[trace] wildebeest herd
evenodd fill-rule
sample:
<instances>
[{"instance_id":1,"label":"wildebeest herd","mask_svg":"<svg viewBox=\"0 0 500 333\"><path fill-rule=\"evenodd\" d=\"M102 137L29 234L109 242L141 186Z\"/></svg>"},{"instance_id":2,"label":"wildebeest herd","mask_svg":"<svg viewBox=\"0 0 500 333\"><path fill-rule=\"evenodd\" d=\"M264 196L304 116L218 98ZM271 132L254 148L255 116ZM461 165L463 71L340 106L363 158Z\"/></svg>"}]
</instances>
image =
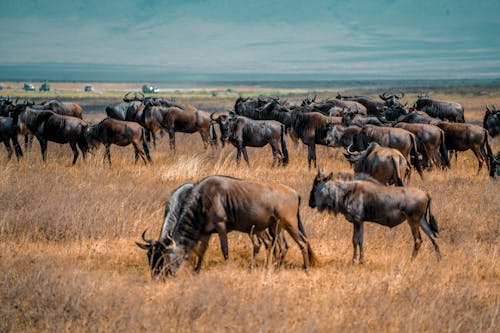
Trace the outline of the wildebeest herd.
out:
<instances>
[{"instance_id":1,"label":"wildebeest herd","mask_svg":"<svg viewBox=\"0 0 500 333\"><path fill-rule=\"evenodd\" d=\"M420 189L405 186L414 168L423 180L425 171L437 167L445 170L451 167L451 155L471 149L478 161L478 174L485 163L492 179L498 174L500 161L500 152L495 158L488 139L500 134L500 111L488 104L484 117L483 127L465 122L464 109L459 103L435 100L421 95L410 108L399 101L404 93L393 94L386 92L379 96L381 101L362 96L341 96L316 102L316 97L306 97L299 106L282 100L277 97L237 98L233 110L209 113L189 104L127 92L122 103L106 107L106 118L95 124L83 120L83 109L77 104L53 100L38 104L26 101L20 103L9 98L0 98L0 134L10 160L13 150L18 159L23 158L23 150L18 140L19 135L24 136L25 149L29 149L34 136L40 142L42 158L45 162L48 142L71 145L74 165L81 153L83 157L102 144L105 148L104 157L111 164L110 145L133 145L136 162L140 156L145 164L152 163L149 145L154 144L160 131L169 135L171 149L175 151L175 132L199 133L205 148L219 146L218 131L222 146L229 143L237 149L236 159L239 164L242 154L249 167L250 161L246 147L272 146L273 166L287 166L289 158L285 137L289 136L296 145L301 140L308 148L308 167L317 167L316 144L345 148L345 157L353 164L354 174L317 172L309 197L309 207L343 214L353 225L353 261L363 262L363 222L368 221L391 227L408 220L414 240L413 258L417 255L422 241L420 229L430 238L439 261L441 254L437 243L438 225L431 211L431 196ZM246 180L214 175L193 183L183 184L173 191L166 206L160 237L156 240L146 239L146 230L142 235L143 242L136 245L146 250L152 276L174 274L181 264L194 255L198 257L194 270L199 271L212 233L218 234L224 259L228 259L228 231L238 231L249 234L254 246L253 264L261 246L265 246L268 258L274 257L278 265L283 261L288 248L285 232L298 244L303 256L303 265L306 270L318 262L300 218L301 198L295 190L283 184Z\"/></svg>"}]
</instances>

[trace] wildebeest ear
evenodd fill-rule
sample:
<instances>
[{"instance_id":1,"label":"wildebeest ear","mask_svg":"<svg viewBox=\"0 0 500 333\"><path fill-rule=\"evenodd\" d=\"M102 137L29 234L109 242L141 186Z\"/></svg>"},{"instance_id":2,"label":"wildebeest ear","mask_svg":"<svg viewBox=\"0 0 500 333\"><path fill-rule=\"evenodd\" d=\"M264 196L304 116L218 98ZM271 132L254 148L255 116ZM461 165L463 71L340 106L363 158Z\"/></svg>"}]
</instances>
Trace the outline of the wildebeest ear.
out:
<instances>
[{"instance_id":1,"label":"wildebeest ear","mask_svg":"<svg viewBox=\"0 0 500 333\"><path fill-rule=\"evenodd\" d=\"M137 246L141 248L141 249L148 250L150 249L151 245L147 244L143 244L141 243L135 242Z\"/></svg>"}]
</instances>

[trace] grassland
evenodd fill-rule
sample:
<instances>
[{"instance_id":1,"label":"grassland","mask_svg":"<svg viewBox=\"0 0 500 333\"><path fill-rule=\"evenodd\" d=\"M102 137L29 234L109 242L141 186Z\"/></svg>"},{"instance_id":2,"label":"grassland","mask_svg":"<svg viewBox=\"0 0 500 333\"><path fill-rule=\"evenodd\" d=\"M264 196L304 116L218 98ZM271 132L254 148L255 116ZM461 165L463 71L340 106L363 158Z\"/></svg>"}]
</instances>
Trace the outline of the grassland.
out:
<instances>
[{"instance_id":1,"label":"grassland","mask_svg":"<svg viewBox=\"0 0 500 333\"><path fill-rule=\"evenodd\" d=\"M199 135L177 134L178 149L175 155L169 150L167 139L163 138L152 152L153 166L134 164L132 148L111 147L113 166L102 163L102 150L72 168L70 147L49 143L47 164L42 164L37 143L21 162L7 161L5 150L0 152L0 331L71 331L282 332L374 331L379 332L434 331L498 332L500 317L499 261L500 183L488 177L486 171L476 176L477 163L471 152L462 153L449 171L436 170L425 174L424 181L414 175L410 185L426 190L433 196L432 208L440 227L439 241L444 260L438 263L430 242L426 238L416 260L411 262L412 238L407 224L390 229L369 223L365 226L365 264L352 266L350 262L352 227L343 217L320 213L306 206L315 170L307 170L307 150L301 143L297 148L288 140L291 162L287 168L271 168L271 148L249 149L251 168L236 166L234 147L204 151ZM250 270L251 244L248 236L235 233L229 235L230 261L224 264L217 237L213 237L201 273L195 276L187 266L175 277L162 282L150 280L145 253L134 244L146 227L149 235L156 237L161 227L164 204L173 188L185 182L195 181L212 174L223 174L241 178L278 181L296 189L303 198L301 215L313 247L322 264L305 273L301 268L301 255L296 245L292 243L283 268L265 268L264 253L260 254L257 268ZM500 89L479 93L475 90L455 92L436 91L434 96L460 102L466 107L466 120L480 123L486 103L500 105ZM340 150L318 147L318 162L331 171L348 171L349 167ZM203 97L186 94L178 97L207 109L228 109L235 102L232 96ZM114 96L95 102L99 105L119 101ZM92 113L85 118L95 120L103 117L102 113ZM494 152L500 150L500 139L492 140ZM287 94L287 98L297 102L303 95ZM412 102L416 92L409 92L405 98ZM94 100L82 99L82 104L92 105ZM333 96L333 92L324 92L319 97Z\"/></svg>"}]
</instances>

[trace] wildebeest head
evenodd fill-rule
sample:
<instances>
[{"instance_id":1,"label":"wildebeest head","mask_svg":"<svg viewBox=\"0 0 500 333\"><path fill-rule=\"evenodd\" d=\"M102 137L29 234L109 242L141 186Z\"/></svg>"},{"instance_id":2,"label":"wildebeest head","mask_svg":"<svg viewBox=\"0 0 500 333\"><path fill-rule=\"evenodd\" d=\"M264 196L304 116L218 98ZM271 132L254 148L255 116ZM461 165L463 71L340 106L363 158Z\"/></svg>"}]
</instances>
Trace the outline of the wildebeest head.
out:
<instances>
[{"instance_id":1,"label":"wildebeest head","mask_svg":"<svg viewBox=\"0 0 500 333\"><path fill-rule=\"evenodd\" d=\"M309 203L309 207L314 208L318 207L318 209L322 210L323 209L327 206L323 206L320 208L317 201L317 194L324 189L324 184L333 178L333 173L326 175L323 169L322 170L318 169L318 172L313 182L313 185L310 194Z\"/></svg>"},{"instance_id":2,"label":"wildebeest head","mask_svg":"<svg viewBox=\"0 0 500 333\"><path fill-rule=\"evenodd\" d=\"M152 278L157 277L164 274L167 275L173 274L172 273L170 265L167 265L169 255L175 247L175 242L171 238L167 238L164 240L153 241L152 239L146 239L145 237L146 229L142 234L142 238L145 243L136 242L137 246L142 249L147 251L148 262Z\"/></svg>"},{"instance_id":3,"label":"wildebeest head","mask_svg":"<svg viewBox=\"0 0 500 333\"><path fill-rule=\"evenodd\" d=\"M99 127L101 126L102 122L101 123L94 125L90 123L88 127L85 129L84 136L89 150L93 150L94 149L99 148L102 142L99 138Z\"/></svg>"},{"instance_id":4,"label":"wildebeest head","mask_svg":"<svg viewBox=\"0 0 500 333\"><path fill-rule=\"evenodd\" d=\"M229 115L235 113L231 111L230 113L224 112L215 112L210 115L211 120L219 125L220 130L221 134L221 140L226 142L229 138Z\"/></svg>"},{"instance_id":5,"label":"wildebeest head","mask_svg":"<svg viewBox=\"0 0 500 333\"><path fill-rule=\"evenodd\" d=\"M123 100L125 102L139 101L143 101L144 99L144 94L135 92L134 93L130 92L128 92L128 93L124 95Z\"/></svg>"},{"instance_id":6,"label":"wildebeest head","mask_svg":"<svg viewBox=\"0 0 500 333\"><path fill-rule=\"evenodd\" d=\"M391 107L397 104L399 104L399 99L403 97L404 95L404 93L394 94L390 94L387 92L382 93L384 94L379 95L380 98L385 101L386 105L389 107Z\"/></svg>"},{"instance_id":7,"label":"wildebeest head","mask_svg":"<svg viewBox=\"0 0 500 333\"><path fill-rule=\"evenodd\" d=\"M361 152L353 151L351 149L352 145L349 145L346 150L346 154L345 152L344 155L350 163L351 165L355 163L359 160L361 156L365 151Z\"/></svg>"}]
</instances>

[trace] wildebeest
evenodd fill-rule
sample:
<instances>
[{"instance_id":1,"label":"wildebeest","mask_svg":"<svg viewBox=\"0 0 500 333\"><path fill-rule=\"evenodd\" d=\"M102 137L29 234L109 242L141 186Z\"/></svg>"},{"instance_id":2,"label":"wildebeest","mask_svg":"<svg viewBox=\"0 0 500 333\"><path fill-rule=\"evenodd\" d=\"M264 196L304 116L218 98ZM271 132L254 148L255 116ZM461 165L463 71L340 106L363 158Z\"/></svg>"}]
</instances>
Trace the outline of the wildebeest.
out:
<instances>
[{"instance_id":1,"label":"wildebeest","mask_svg":"<svg viewBox=\"0 0 500 333\"><path fill-rule=\"evenodd\" d=\"M175 227L185 207L185 203L189 200L193 189L196 183L186 183L172 190L170 197L165 206L164 219L158 242L165 243L171 238ZM267 230L258 233L250 232L250 237L254 246L252 264L254 265L256 258L262 244L270 251L273 245L276 245L276 252L279 256L278 260L281 262L285 255L287 250L287 244L282 232L277 238L278 244L273 244L274 239ZM208 244L208 239L199 242L198 249L194 249L194 254L199 254L201 249L204 253ZM201 269L202 261L202 257L198 255L198 259L195 268L197 272ZM160 268L151 266L151 271L153 275L157 275L161 273ZM148 244L153 243L145 238L145 231L142 236L143 240ZM139 247L144 248L141 243L136 243ZM151 255L148 253L148 259L151 259Z\"/></svg>"},{"instance_id":2,"label":"wildebeest","mask_svg":"<svg viewBox=\"0 0 500 333\"><path fill-rule=\"evenodd\" d=\"M231 231L238 231L246 233L260 232L271 228L275 230L285 229L299 246L303 254L304 268L308 268L317 261L312 250L301 222L299 213L300 197L296 191L282 184L244 180L223 176L209 176L197 183L192 190L189 200L183 204L183 209L173 230L172 235L156 241L148 241L144 244L137 244L143 249L147 249L150 267L155 267L154 276L163 271L172 275L186 259L200 240L207 244L212 233L216 232L219 236L224 259L228 260L228 250L227 233ZM202 259L207 246L199 248L199 257Z\"/></svg>"},{"instance_id":3,"label":"wildebeest","mask_svg":"<svg viewBox=\"0 0 500 333\"><path fill-rule=\"evenodd\" d=\"M47 101L41 103L41 108L45 110L50 110L58 114L62 115L75 117L83 120L83 111L82 107L78 104L73 102L62 102L58 100L51 100Z\"/></svg>"},{"instance_id":4,"label":"wildebeest","mask_svg":"<svg viewBox=\"0 0 500 333\"><path fill-rule=\"evenodd\" d=\"M368 115L376 116L380 116L381 113L384 107L392 107L396 104L400 102L397 101L405 95L403 93L397 94L390 94L385 92L379 96L385 102L376 101L368 97L364 96L343 96L339 93L336 98L340 100L349 101L354 101L359 103L363 105L366 109Z\"/></svg>"},{"instance_id":5,"label":"wildebeest","mask_svg":"<svg viewBox=\"0 0 500 333\"><path fill-rule=\"evenodd\" d=\"M352 145L354 150L365 150L371 142L375 142L382 146L398 149L408 161L412 161L419 175L423 178L420 162L421 156L418 152L417 143L414 134L406 130L400 128L384 127L367 124L357 132L351 130L352 126L345 128L334 126L328 131L326 141L329 146L344 146L344 148ZM411 156L413 159L409 160Z\"/></svg>"},{"instance_id":6,"label":"wildebeest","mask_svg":"<svg viewBox=\"0 0 500 333\"><path fill-rule=\"evenodd\" d=\"M303 100L301 106L308 106L311 108L309 112L318 112L323 114L327 116L335 116L339 115L344 110L348 110L356 114L363 115L367 115L367 110L365 106L355 101L343 100L338 99L334 98L330 98L317 102L315 101L316 97L312 100L309 96Z\"/></svg>"},{"instance_id":7,"label":"wildebeest","mask_svg":"<svg viewBox=\"0 0 500 333\"><path fill-rule=\"evenodd\" d=\"M12 154L12 147L13 145L16 156L18 160L24 155L17 139L18 131L17 125L17 121L14 121L13 118L0 116L0 139L4 144L7 150L8 154L8 158L10 161ZM12 141L12 146L10 145Z\"/></svg>"},{"instance_id":8,"label":"wildebeest","mask_svg":"<svg viewBox=\"0 0 500 333\"><path fill-rule=\"evenodd\" d=\"M110 149L111 143L120 146L125 146L132 144L134 148L136 163L140 155L145 164L152 161L149 153L149 149L145 137L145 131L143 127L135 122L125 121L110 118L106 118L97 124L92 126L89 126L85 132L85 137L89 146L93 148L102 143L105 147L104 159L107 157L109 164L111 164Z\"/></svg>"},{"instance_id":9,"label":"wildebeest","mask_svg":"<svg viewBox=\"0 0 500 333\"><path fill-rule=\"evenodd\" d=\"M168 133L170 141L170 147L175 150L175 132L190 133L198 132L202 139L205 149L208 147L209 143L216 143L216 138L212 139L210 137L210 128L212 124L212 121L208 112L201 110L190 111L175 107L169 107L167 108L158 106L148 105L144 111L144 122L146 127L152 132L162 129Z\"/></svg>"},{"instance_id":10,"label":"wildebeest","mask_svg":"<svg viewBox=\"0 0 500 333\"><path fill-rule=\"evenodd\" d=\"M417 141L418 151L423 155L423 165L431 166L431 162L442 167L449 167L450 165L447 148L446 148L444 131L434 125L428 124L399 122L393 127L404 129L414 134Z\"/></svg>"},{"instance_id":11,"label":"wildebeest","mask_svg":"<svg viewBox=\"0 0 500 333\"><path fill-rule=\"evenodd\" d=\"M401 115L397 120L398 122L413 123L418 123L435 125L439 124L442 120L432 117L426 113L421 111L413 111L406 115Z\"/></svg>"},{"instance_id":12,"label":"wildebeest","mask_svg":"<svg viewBox=\"0 0 500 333\"><path fill-rule=\"evenodd\" d=\"M367 124L370 124L380 126L391 126L392 123L380 118L373 116L365 116L359 115L353 112L343 112L342 115L342 123L341 121L342 126L347 127L353 125L357 126L362 127Z\"/></svg>"},{"instance_id":13,"label":"wildebeest","mask_svg":"<svg viewBox=\"0 0 500 333\"><path fill-rule=\"evenodd\" d=\"M283 125L279 124L274 124L268 121L260 121L241 116L236 116L235 112L230 112L230 116L225 123L225 119L220 116L215 120L219 125L221 133L221 137L223 140L227 138L230 143L237 148L237 154L236 159L239 164L242 154L248 166L250 166L246 147L263 147L268 144L271 146L273 158L273 166L281 164L285 167L288 163L289 158L284 135L285 130ZM214 119L212 114L210 119Z\"/></svg>"},{"instance_id":14,"label":"wildebeest","mask_svg":"<svg viewBox=\"0 0 500 333\"><path fill-rule=\"evenodd\" d=\"M369 175L383 184L392 185L403 186L403 178L405 182L409 179L411 172L409 164L404 156L396 149L381 146L373 141L364 152L355 152L347 149L346 157L352 164L356 173L364 173Z\"/></svg>"},{"instance_id":15,"label":"wildebeest","mask_svg":"<svg viewBox=\"0 0 500 333\"><path fill-rule=\"evenodd\" d=\"M486 129L476 125L465 123L455 123L441 122L438 126L445 132L445 140L446 146L449 151L461 151L472 150L478 161L478 169L477 173L479 174L485 161L490 172L490 176L493 176L492 166L494 162L494 158L488 139L488 133Z\"/></svg>"},{"instance_id":16,"label":"wildebeest","mask_svg":"<svg viewBox=\"0 0 500 333\"><path fill-rule=\"evenodd\" d=\"M265 97L259 97L258 99L246 98L244 99L241 97L236 100L234 112L238 115L247 117L256 120L274 120L284 124L287 131L291 126L291 114L289 105L284 105L279 102L279 98Z\"/></svg>"},{"instance_id":17,"label":"wildebeest","mask_svg":"<svg viewBox=\"0 0 500 333\"><path fill-rule=\"evenodd\" d=\"M412 255L412 260L417 256L422 241L418 226L428 235L433 245L439 262L441 255L435 238L438 234L438 224L430 210L431 196L427 193L419 189L410 187L391 187L364 180L353 180L336 177L331 173L327 176L322 172L318 171L310 193L309 206L320 211L328 210L334 213L341 213L354 226L353 239L353 264L357 258L357 250L359 246L359 262L362 263L364 259L363 238L363 226L365 221L380 224L392 228L407 220L410 226L414 240L414 249Z\"/></svg>"},{"instance_id":18,"label":"wildebeest","mask_svg":"<svg viewBox=\"0 0 500 333\"><path fill-rule=\"evenodd\" d=\"M151 99L153 103L154 104L158 106L169 107L176 107L189 111L194 111L198 110L198 108L191 104L187 103L179 103L172 99L155 98L151 98Z\"/></svg>"},{"instance_id":19,"label":"wildebeest","mask_svg":"<svg viewBox=\"0 0 500 333\"><path fill-rule=\"evenodd\" d=\"M88 148L84 133L88 126L86 122L81 119L74 117L61 115L49 110L33 110L27 107L18 117L18 128L26 128L35 135L40 144L42 157L43 161L46 161L47 142L50 141L62 144L69 143L74 155L72 164L75 164L79 155L77 147L79 147L85 159Z\"/></svg>"},{"instance_id":20,"label":"wildebeest","mask_svg":"<svg viewBox=\"0 0 500 333\"><path fill-rule=\"evenodd\" d=\"M316 168L316 144L327 145L326 139L328 131L334 126L332 118L317 112L308 112L306 113L295 110L292 113L292 130L295 136L301 139L304 144L308 146L308 166L311 167L311 162L313 162Z\"/></svg>"},{"instance_id":21,"label":"wildebeest","mask_svg":"<svg viewBox=\"0 0 500 333\"><path fill-rule=\"evenodd\" d=\"M254 119L253 115L256 110L265 106L272 102L279 103L279 97L274 97L260 96L256 98L248 97L245 98L241 96L235 101L234 110L236 114L240 115Z\"/></svg>"},{"instance_id":22,"label":"wildebeest","mask_svg":"<svg viewBox=\"0 0 500 333\"><path fill-rule=\"evenodd\" d=\"M415 102L413 106L414 109L422 111L428 114L433 117L454 122L465 123L464 113L464 109L462 105L458 103L454 102L444 101L431 99L430 97L424 96L419 96Z\"/></svg>"},{"instance_id":23,"label":"wildebeest","mask_svg":"<svg viewBox=\"0 0 500 333\"><path fill-rule=\"evenodd\" d=\"M483 126L488 132L491 137L494 137L500 134L500 110L497 110L495 106L491 105L491 106L487 105L486 107L486 111L483 120Z\"/></svg>"}]
</instances>

